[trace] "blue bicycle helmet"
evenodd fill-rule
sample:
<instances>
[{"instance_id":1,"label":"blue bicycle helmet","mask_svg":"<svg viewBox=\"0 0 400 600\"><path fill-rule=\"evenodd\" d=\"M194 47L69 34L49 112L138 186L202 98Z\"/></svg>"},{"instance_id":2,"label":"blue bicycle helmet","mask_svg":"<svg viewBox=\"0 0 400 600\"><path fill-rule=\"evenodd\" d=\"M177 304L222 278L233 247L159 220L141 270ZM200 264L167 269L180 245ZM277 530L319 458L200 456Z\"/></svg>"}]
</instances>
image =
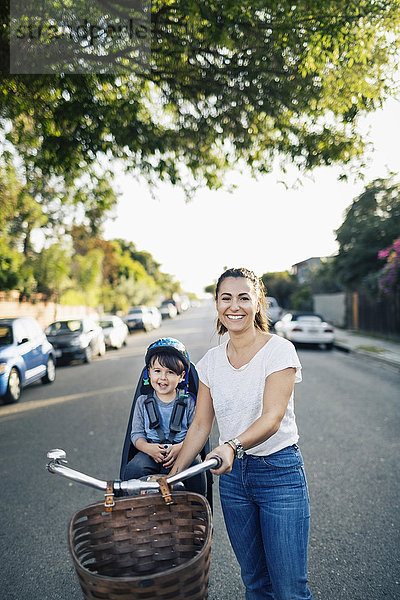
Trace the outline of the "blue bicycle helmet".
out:
<instances>
[{"instance_id":1,"label":"blue bicycle helmet","mask_svg":"<svg viewBox=\"0 0 400 600\"><path fill-rule=\"evenodd\" d=\"M174 338L161 338L150 344L146 351L145 360L146 367L148 367L150 363L151 358L155 353L164 352L172 352L182 361L185 366L186 374L190 368L190 358L188 353L183 343L178 340Z\"/></svg>"}]
</instances>

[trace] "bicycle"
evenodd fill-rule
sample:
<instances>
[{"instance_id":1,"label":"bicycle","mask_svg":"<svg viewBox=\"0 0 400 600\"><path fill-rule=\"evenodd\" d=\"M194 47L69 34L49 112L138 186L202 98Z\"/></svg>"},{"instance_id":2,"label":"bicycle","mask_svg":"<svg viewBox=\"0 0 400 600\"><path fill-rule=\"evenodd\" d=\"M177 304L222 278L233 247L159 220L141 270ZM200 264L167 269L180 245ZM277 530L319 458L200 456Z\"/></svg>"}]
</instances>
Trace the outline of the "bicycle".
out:
<instances>
[{"instance_id":1,"label":"bicycle","mask_svg":"<svg viewBox=\"0 0 400 600\"><path fill-rule=\"evenodd\" d=\"M119 480L104 481L67 467L66 454L62 449L52 449L47 454L49 472L63 476L74 481L104 491L105 501L90 505L76 512L70 520L68 536L69 549L85 600L206 600L208 596L208 586L211 552L212 530L211 510L206 497L191 492L174 490L170 487L192 476L220 466L221 461L217 456L172 476L123 481ZM115 494L129 494L115 500Z\"/></svg>"}]
</instances>

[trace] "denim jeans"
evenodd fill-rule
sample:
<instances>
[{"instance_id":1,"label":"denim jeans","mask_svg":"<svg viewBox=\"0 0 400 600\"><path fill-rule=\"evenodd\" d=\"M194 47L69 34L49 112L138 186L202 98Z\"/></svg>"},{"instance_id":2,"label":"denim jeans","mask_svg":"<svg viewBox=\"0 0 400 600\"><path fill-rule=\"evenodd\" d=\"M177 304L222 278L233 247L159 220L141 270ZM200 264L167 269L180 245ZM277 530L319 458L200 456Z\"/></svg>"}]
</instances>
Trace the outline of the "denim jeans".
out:
<instances>
[{"instance_id":1,"label":"denim jeans","mask_svg":"<svg viewBox=\"0 0 400 600\"><path fill-rule=\"evenodd\" d=\"M150 456L143 452L138 451L132 459L126 466L124 470L123 477L124 480L133 479L138 479L145 476L158 474L163 475L167 475L171 469L164 468L161 463L156 463ZM204 473L189 478L184 482L185 488L189 491L205 495L206 491L206 478ZM198 464L202 461L198 455L194 460L191 466Z\"/></svg>"},{"instance_id":2,"label":"denim jeans","mask_svg":"<svg viewBox=\"0 0 400 600\"><path fill-rule=\"evenodd\" d=\"M221 475L219 485L221 502L226 526L231 543L241 568L242 579L246 588L246 600L313 600L307 581L307 553L310 515L309 510L309 498L302 457L298 448L295 444L268 456L261 457L246 455L241 459L234 460L232 473Z\"/></svg>"}]
</instances>

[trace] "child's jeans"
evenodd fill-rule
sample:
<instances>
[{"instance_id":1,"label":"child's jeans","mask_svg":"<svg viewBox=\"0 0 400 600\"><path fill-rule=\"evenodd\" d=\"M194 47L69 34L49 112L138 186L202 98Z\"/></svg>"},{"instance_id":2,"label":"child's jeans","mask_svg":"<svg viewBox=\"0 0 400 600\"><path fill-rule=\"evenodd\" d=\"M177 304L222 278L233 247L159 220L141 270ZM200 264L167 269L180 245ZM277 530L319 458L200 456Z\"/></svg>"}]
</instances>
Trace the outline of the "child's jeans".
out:
<instances>
[{"instance_id":1,"label":"child's jeans","mask_svg":"<svg viewBox=\"0 0 400 600\"><path fill-rule=\"evenodd\" d=\"M149 455L138 450L133 458L126 466L123 475L123 480L134 479L138 479L144 476L157 474L166 475L168 474L170 469L167 469L160 464L155 462ZM205 495L206 487L206 481L205 474L201 473L184 481L185 488L189 491ZM202 461L198 455L190 466L198 464Z\"/></svg>"}]
</instances>

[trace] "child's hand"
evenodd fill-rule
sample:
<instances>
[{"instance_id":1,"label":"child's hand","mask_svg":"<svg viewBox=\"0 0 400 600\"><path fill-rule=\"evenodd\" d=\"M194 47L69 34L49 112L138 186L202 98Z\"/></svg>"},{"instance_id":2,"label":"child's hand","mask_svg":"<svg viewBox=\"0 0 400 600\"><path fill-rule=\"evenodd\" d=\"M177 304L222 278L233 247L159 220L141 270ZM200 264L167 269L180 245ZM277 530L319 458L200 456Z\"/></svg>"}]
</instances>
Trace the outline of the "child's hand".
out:
<instances>
[{"instance_id":1,"label":"child's hand","mask_svg":"<svg viewBox=\"0 0 400 600\"><path fill-rule=\"evenodd\" d=\"M175 461L178 456L182 446L183 442L180 443L171 445L166 451L166 455L165 458L163 462L163 466L168 469L172 467Z\"/></svg>"},{"instance_id":2,"label":"child's hand","mask_svg":"<svg viewBox=\"0 0 400 600\"><path fill-rule=\"evenodd\" d=\"M146 451L149 456L151 456L156 463L161 463L165 460L166 456L166 451L163 444L150 443L147 445L147 449Z\"/></svg>"}]
</instances>

